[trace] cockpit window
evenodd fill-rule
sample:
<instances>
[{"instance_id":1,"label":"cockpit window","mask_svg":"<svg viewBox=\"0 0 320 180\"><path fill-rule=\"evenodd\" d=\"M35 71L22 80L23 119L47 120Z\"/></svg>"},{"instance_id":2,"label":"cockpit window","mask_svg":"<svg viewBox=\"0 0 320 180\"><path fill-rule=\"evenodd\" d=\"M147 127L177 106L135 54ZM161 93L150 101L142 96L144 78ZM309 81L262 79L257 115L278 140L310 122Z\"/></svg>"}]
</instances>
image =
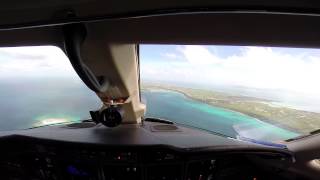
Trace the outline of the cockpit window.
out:
<instances>
[{"instance_id":1,"label":"cockpit window","mask_svg":"<svg viewBox=\"0 0 320 180\"><path fill-rule=\"evenodd\" d=\"M320 128L320 49L261 47L233 46L215 46L179 45L140 45L140 60L142 99L147 105L147 111L146 116L168 119L177 123L195 127L236 138L247 138L265 141L280 142L284 140L307 134Z\"/></svg>"},{"instance_id":2,"label":"cockpit window","mask_svg":"<svg viewBox=\"0 0 320 180\"><path fill-rule=\"evenodd\" d=\"M4 130L23 129L37 126L83 120L89 118L89 110L100 107L99 100L96 95L85 86L73 69L67 57L59 48L51 46L35 46L33 47L16 47L0 48L0 113L1 117L0 126L0 130Z\"/></svg>"}]
</instances>

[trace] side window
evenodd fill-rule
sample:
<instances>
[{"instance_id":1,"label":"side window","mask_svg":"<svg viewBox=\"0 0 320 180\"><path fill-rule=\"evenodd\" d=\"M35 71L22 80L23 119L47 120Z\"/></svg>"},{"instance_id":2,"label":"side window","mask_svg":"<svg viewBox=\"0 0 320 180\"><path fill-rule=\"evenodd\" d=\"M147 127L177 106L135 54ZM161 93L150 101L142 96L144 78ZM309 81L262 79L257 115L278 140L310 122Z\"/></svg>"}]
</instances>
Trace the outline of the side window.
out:
<instances>
[{"instance_id":1,"label":"side window","mask_svg":"<svg viewBox=\"0 0 320 180\"><path fill-rule=\"evenodd\" d=\"M21 129L52 124L83 120L89 118L89 110L100 107L100 102L97 96L85 86L73 69L68 59L61 49L53 46L34 46L30 47L16 47L0 48L0 130L6 130Z\"/></svg>"}]
</instances>

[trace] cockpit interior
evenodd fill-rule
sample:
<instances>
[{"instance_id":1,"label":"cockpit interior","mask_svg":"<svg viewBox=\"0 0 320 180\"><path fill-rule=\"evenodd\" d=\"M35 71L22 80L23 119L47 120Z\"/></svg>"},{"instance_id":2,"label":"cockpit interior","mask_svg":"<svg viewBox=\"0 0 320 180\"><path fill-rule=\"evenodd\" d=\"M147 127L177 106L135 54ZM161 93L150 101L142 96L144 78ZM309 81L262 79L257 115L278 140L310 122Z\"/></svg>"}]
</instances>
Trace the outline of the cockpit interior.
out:
<instances>
[{"instance_id":1,"label":"cockpit interior","mask_svg":"<svg viewBox=\"0 0 320 180\"><path fill-rule=\"evenodd\" d=\"M141 180L307 180L320 179L320 110L319 87L320 58L320 2L313 0L242 1L224 0L151 1L105 0L34 0L26 1L13 0L0 3L0 180L120 180L124 179Z\"/></svg>"}]
</instances>

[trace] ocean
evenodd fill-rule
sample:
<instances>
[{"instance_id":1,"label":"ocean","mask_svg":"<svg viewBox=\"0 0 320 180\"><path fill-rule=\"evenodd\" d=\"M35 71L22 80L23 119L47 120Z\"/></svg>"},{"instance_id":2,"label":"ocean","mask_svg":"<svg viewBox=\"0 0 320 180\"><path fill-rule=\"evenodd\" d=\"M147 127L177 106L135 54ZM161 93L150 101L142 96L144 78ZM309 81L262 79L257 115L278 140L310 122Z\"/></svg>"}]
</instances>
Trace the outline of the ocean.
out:
<instances>
[{"instance_id":1,"label":"ocean","mask_svg":"<svg viewBox=\"0 0 320 180\"><path fill-rule=\"evenodd\" d=\"M298 136L300 134L291 131L246 115L241 113L210 105L191 99L180 93L171 91L161 90L145 90L142 94L143 99L147 105L147 111L146 116L162 118L167 119L176 123L200 128L205 130L222 134L232 137L240 136L250 138L267 141L274 141L272 142L280 141Z\"/></svg>"},{"instance_id":2,"label":"ocean","mask_svg":"<svg viewBox=\"0 0 320 180\"><path fill-rule=\"evenodd\" d=\"M44 125L43 121L49 123L55 122L70 121L78 121L90 118L89 110L97 110L101 105L100 99L79 80L75 81L68 79L47 79L36 79L38 80L24 78L24 80L13 79L9 81L8 80L0 79L0 130L5 131L19 129L24 129L40 125Z\"/></svg>"},{"instance_id":3,"label":"ocean","mask_svg":"<svg viewBox=\"0 0 320 180\"><path fill-rule=\"evenodd\" d=\"M97 96L91 91L80 81L72 81L68 79L59 79L28 80L20 81L16 80L12 81L6 81L2 79L0 82L0 130L7 130L24 129L44 124L49 123L63 121L79 121L90 118L89 111L99 109L101 103ZM223 134L231 137L242 136L261 140L276 141L287 139L297 136L298 134L271 124L240 113L217 107L193 100L177 92L160 90L154 91L142 91L142 97L147 105L147 109L146 116L150 116L167 119L177 123L192 126L206 130Z\"/></svg>"}]
</instances>

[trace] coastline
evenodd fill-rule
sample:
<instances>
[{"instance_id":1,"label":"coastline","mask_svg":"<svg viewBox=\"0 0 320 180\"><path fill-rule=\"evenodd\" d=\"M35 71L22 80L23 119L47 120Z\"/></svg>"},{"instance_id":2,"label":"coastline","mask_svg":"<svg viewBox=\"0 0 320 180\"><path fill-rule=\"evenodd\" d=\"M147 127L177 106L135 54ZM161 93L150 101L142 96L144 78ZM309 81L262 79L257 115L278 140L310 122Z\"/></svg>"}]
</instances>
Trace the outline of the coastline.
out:
<instances>
[{"instance_id":1,"label":"coastline","mask_svg":"<svg viewBox=\"0 0 320 180\"><path fill-rule=\"evenodd\" d=\"M280 124L276 121L253 113L243 112L242 112L237 109L233 109L228 107L222 106L216 103L211 103L200 98L195 97L186 92L175 88L167 87L162 87L156 86L154 87L149 87L144 89L147 90L162 90L176 92L181 94L188 98L193 100L199 102L215 107L222 108L226 110L242 114L256 119L259 121L274 125L274 126L299 134L303 134L303 132L302 132L297 129L291 127L285 126L287 125Z\"/></svg>"}]
</instances>

